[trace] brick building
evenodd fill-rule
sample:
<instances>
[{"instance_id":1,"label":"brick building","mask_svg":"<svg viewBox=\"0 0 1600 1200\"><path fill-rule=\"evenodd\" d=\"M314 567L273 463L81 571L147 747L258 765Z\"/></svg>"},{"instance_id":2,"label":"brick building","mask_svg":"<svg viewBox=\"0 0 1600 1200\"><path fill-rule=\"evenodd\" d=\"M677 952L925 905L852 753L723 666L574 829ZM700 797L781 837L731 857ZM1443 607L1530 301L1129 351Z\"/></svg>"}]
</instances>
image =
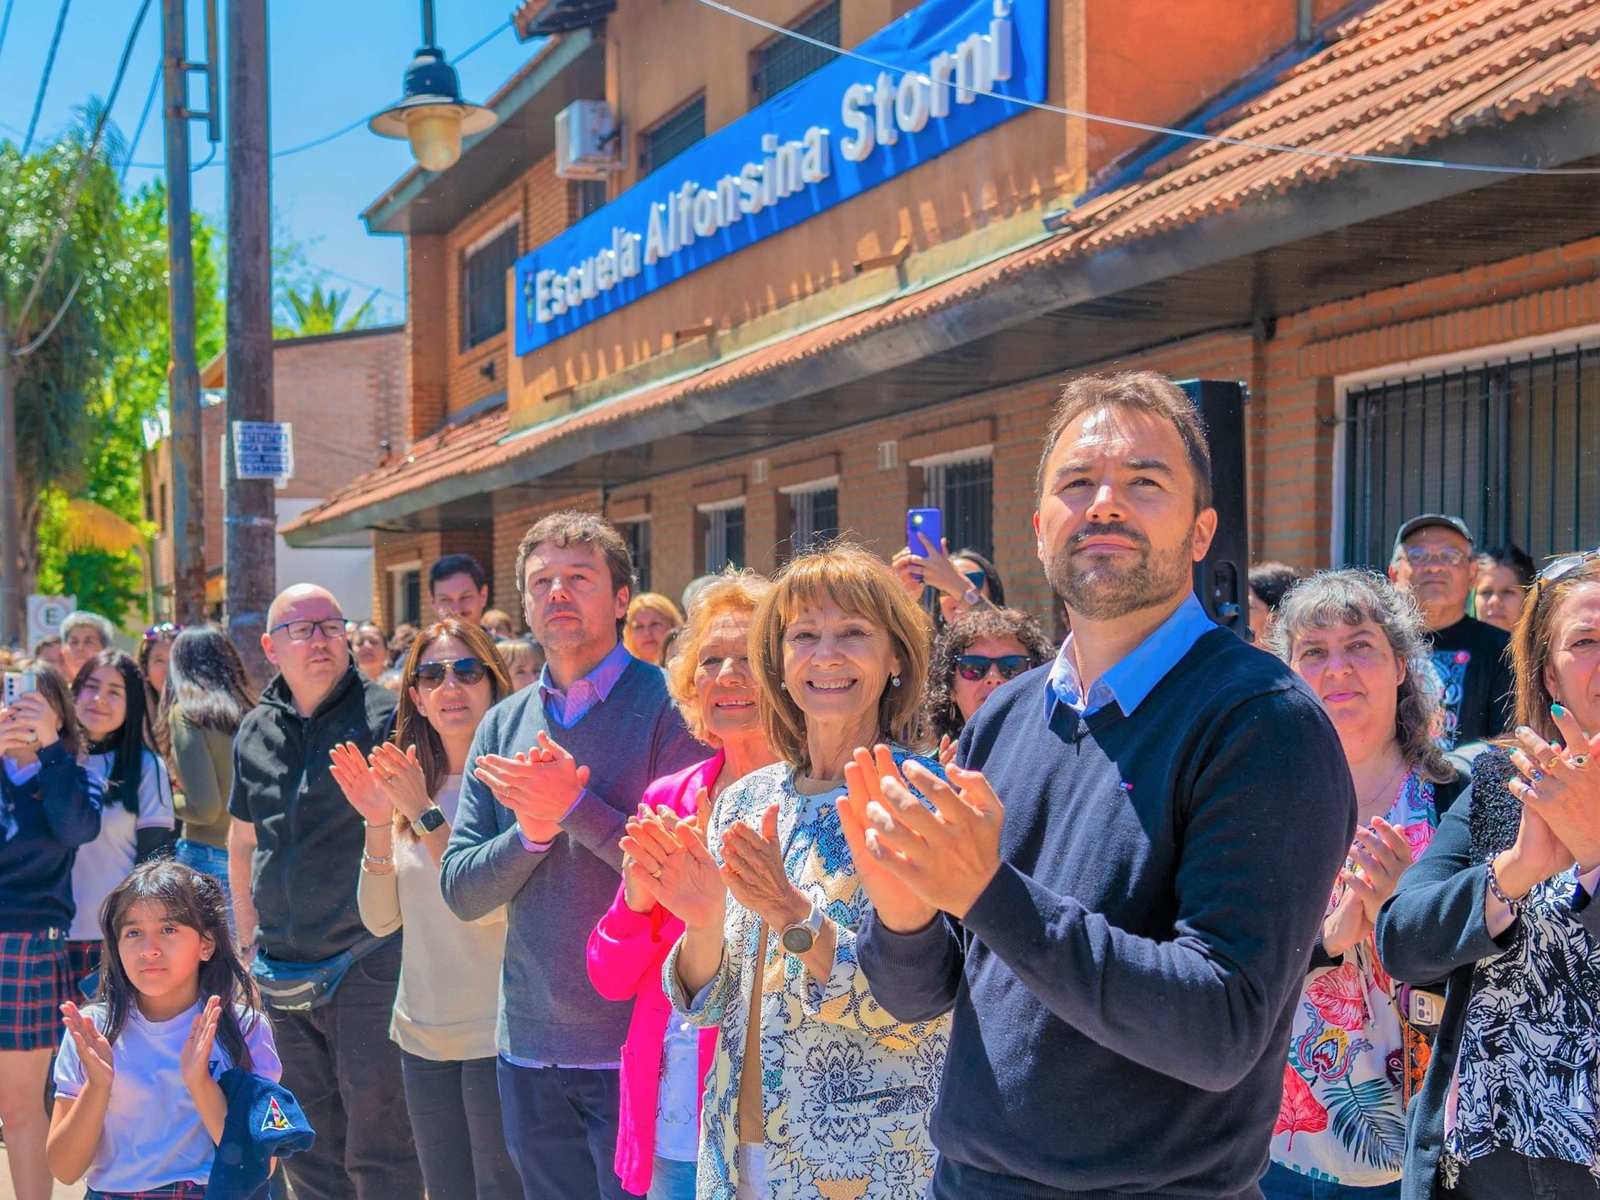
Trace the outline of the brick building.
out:
<instances>
[{"instance_id":1,"label":"brick building","mask_svg":"<svg viewBox=\"0 0 1600 1200\"><path fill-rule=\"evenodd\" d=\"M1036 452L1054 392L1073 371L1137 368L1246 382L1251 398L1244 427L1246 488L1251 555L1309 566L1381 562L1398 521L1425 508L1461 511L1486 544L1515 539L1537 556L1600 541L1600 210L1592 197L1600 158L1600 9L1577 0L1276 0L1247 6L1194 0L1178 27L1167 4L1078 0L748 0L751 15L860 52L870 62L841 58L706 7L656 1L537 0L517 12L523 35L554 34L493 102L503 121L442 175L412 172L367 211L369 228L408 236L408 453L349 485L284 529L292 545L372 531L374 608L388 622L407 614L413 572L440 550L470 550L491 566L497 602L514 608L513 547L533 518L563 504L599 507L624 526L648 562L648 586L669 592L728 560L771 571L799 540L838 527L887 555L901 543L905 507L942 506L952 542L992 551L1014 601L1043 615L1051 607L1029 531ZM928 115L941 49L975 36L1010 47L990 90L1179 132L1162 133L975 96L941 127ZM612 168L601 183L556 176L551 115L576 99L603 99L615 121ZM756 163L779 181L773 221L735 208L737 177L763 130L796 139L823 126L830 169L786 176L780 158ZM907 46L932 75L897 87L873 110L874 67ZM878 159L848 118L851 83L865 86ZM650 261L625 271L630 230Z\"/></svg>"},{"instance_id":2,"label":"brick building","mask_svg":"<svg viewBox=\"0 0 1600 1200\"><path fill-rule=\"evenodd\" d=\"M408 443L403 388L404 327L382 326L341 333L275 340L273 346L275 418L293 425L295 473L275 494L279 524L297 519L404 449ZM225 590L224 497L221 476L223 439L226 433L226 361L220 354L202 369L202 443L208 607L219 612ZM330 587L352 617L366 616L370 602L371 538L366 533L325 540L316 548L296 548L278 538L277 577L284 582L307 580ZM147 453L145 465L145 517L157 524L155 561L158 611L170 616L174 559L171 440L164 436Z\"/></svg>"}]
</instances>

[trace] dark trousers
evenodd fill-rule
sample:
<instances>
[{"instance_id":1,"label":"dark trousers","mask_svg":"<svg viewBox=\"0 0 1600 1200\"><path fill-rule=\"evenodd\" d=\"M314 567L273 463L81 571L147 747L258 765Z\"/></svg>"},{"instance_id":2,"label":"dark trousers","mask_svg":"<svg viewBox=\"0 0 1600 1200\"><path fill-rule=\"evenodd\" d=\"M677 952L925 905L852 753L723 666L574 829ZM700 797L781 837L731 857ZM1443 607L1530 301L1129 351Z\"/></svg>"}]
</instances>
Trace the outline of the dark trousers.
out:
<instances>
[{"instance_id":1,"label":"dark trousers","mask_svg":"<svg viewBox=\"0 0 1600 1200\"><path fill-rule=\"evenodd\" d=\"M518 1200L523 1188L506 1149L495 1057L464 1061L441 1061L425 1059L402 1051L402 1070L410 1120L429 1200Z\"/></svg>"},{"instance_id":2,"label":"dark trousers","mask_svg":"<svg viewBox=\"0 0 1600 1200\"><path fill-rule=\"evenodd\" d=\"M283 1066L283 1085L294 1094L316 1133L314 1148L288 1158L283 1164L295 1200L421 1200L423 1185L405 1105L399 1050L387 1036L399 975L401 944L398 938L352 965L329 1002L309 1011L272 1011L276 1047Z\"/></svg>"},{"instance_id":3,"label":"dark trousers","mask_svg":"<svg viewBox=\"0 0 1600 1200\"><path fill-rule=\"evenodd\" d=\"M1273 1162L1260 1182L1265 1200L1401 1200L1401 1181L1367 1187L1360 1187L1315 1179Z\"/></svg>"},{"instance_id":4,"label":"dark trousers","mask_svg":"<svg viewBox=\"0 0 1600 1200\"><path fill-rule=\"evenodd\" d=\"M1597 1194L1596 1182L1586 1167L1553 1159L1530 1159L1509 1150L1500 1150L1481 1159L1474 1160L1461 1170L1456 1190L1446 1189L1436 1180L1433 1195L1451 1200L1577 1200L1594 1200Z\"/></svg>"},{"instance_id":5,"label":"dark trousers","mask_svg":"<svg viewBox=\"0 0 1600 1200\"><path fill-rule=\"evenodd\" d=\"M521 1181L525 1200L582 1200L588 1196L603 1200L629 1200L615 1173L614 1160L618 1128L619 1071L611 1070L518 1067L501 1059L496 1065L507 1146Z\"/></svg>"}]
</instances>

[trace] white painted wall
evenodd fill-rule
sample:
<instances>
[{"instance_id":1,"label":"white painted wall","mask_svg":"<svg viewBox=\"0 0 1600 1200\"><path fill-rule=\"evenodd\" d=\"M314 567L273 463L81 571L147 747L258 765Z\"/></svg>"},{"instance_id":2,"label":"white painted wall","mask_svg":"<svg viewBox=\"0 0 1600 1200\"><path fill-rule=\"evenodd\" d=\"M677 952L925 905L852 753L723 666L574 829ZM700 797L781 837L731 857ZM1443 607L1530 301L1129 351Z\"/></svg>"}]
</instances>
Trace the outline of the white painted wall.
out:
<instances>
[{"instance_id":1,"label":"white painted wall","mask_svg":"<svg viewBox=\"0 0 1600 1200\"><path fill-rule=\"evenodd\" d=\"M339 602L347 619L358 620L371 616L373 555L368 534L363 536L364 544L347 547L306 549L292 547L279 535L276 539L276 574L278 591L295 583L313 583L328 589ZM276 516L280 526L288 524L304 512L322 503L319 499L290 499L280 496L276 500Z\"/></svg>"}]
</instances>

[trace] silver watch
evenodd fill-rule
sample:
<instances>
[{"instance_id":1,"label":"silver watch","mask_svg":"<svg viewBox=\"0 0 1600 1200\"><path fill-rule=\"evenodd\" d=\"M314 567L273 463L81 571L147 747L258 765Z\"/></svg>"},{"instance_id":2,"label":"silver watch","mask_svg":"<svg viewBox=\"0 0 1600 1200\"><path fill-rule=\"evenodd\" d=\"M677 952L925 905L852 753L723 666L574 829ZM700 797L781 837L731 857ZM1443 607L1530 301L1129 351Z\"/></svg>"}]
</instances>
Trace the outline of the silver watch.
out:
<instances>
[{"instance_id":1,"label":"silver watch","mask_svg":"<svg viewBox=\"0 0 1600 1200\"><path fill-rule=\"evenodd\" d=\"M813 900L809 913L803 921L789 926L782 931L781 943L786 951L793 954L804 954L812 948L821 931L824 914Z\"/></svg>"}]
</instances>

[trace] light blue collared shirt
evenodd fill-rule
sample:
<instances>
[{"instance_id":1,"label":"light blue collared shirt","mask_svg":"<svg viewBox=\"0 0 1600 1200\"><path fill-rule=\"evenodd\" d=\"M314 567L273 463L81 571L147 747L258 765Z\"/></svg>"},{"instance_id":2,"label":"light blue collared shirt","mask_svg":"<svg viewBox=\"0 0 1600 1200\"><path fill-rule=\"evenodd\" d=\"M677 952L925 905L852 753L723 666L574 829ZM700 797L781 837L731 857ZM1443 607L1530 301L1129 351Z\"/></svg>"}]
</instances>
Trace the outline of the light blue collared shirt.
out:
<instances>
[{"instance_id":1,"label":"light blue collared shirt","mask_svg":"<svg viewBox=\"0 0 1600 1200\"><path fill-rule=\"evenodd\" d=\"M1064 704L1084 717L1115 701L1125 717L1130 715L1203 635L1218 627L1205 611L1197 597L1191 593L1168 619L1091 686L1084 697L1072 651L1073 639L1069 633L1050 670L1045 696L1047 720L1053 715L1058 704Z\"/></svg>"},{"instance_id":2,"label":"light blue collared shirt","mask_svg":"<svg viewBox=\"0 0 1600 1200\"><path fill-rule=\"evenodd\" d=\"M574 682L565 690L556 688L547 663L543 669L538 684L546 716L560 728L571 728L594 708L604 702L633 658L621 641L587 674Z\"/></svg>"}]
</instances>

